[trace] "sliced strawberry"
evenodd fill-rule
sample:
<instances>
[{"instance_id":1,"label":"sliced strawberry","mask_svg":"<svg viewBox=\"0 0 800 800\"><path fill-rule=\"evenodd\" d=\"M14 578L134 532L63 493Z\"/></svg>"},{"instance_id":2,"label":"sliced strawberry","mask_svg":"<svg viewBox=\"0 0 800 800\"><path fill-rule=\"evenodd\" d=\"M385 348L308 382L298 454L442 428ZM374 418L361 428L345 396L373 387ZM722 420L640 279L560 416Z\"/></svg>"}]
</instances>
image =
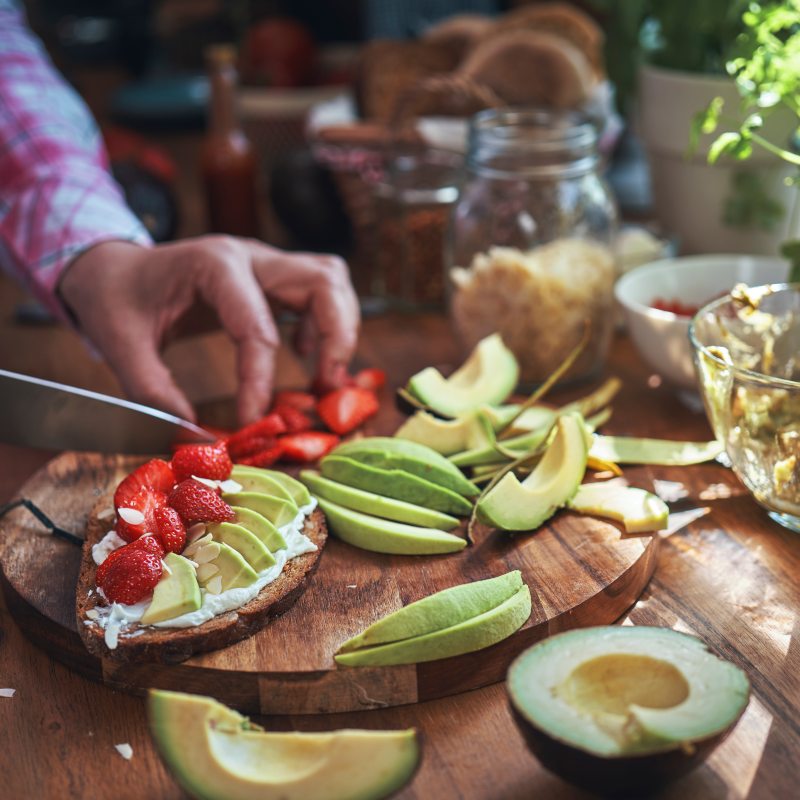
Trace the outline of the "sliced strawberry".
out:
<instances>
[{"instance_id":1,"label":"sliced strawberry","mask_svg":"<svg viewBox=\"0 0 800 800\"><path fill-rule=\"evenodd\" d=\"M272 446L248 456L241 458L238 463L249 466L262 467L262 468L270 466L280 459L283 454L283 447L282 440L278 440L278 442Z\"/></svg>"},{"instance_id":2,"label":"sliced strawberry","mask_svg":"<svg viewBox=\"0 0 800 800\"><path fill-rule=\"evenodd\" d=\"M346 387L326 394L318 403L317 410L320 417L328 428L338 434L345 434L353 430L378 411L379 405L376 395L372 391L355 387Z\"/></svg>"},{"instance_id":3,"label":"sliced strawberry","mask_svg":"<svg viewBox=\"0 0 800 800\"><path fill-rule=\"evenodd\" d=\"M224 480L228 478L233 467L225 442L221 441L214 444L206 445L188 445L177 450L173 456L171 466L177 482L193 476L202 477L214 480Z\"/></svg>"},{"instance_id":4,"label":"sliced strawberry","mask_svg":"<svg viewBox=\"0 0 800 800\"><path fill-rule=\"evenodd\" d=\"M283 390L276 393L274 397L273 404L276 408L281 407L289 406L305 413L312 413L315 409L317 400L315 396L308 392Z\"/></svg>"},{"instance_id":5,"label":"sliced strawberry","mask_svg":"<svg viewBox=\"0 0 800 800\"><path fill-rule=\"evenodd\" d=\"M126 501L131 497L135 495L144 487L152 489L158 492L167 493L171 490L176 481L170 465L161 459L152 459L136 469L119 484L115 492L114 499L115 508L124 507L128 505Z\"/></svg>"},{"instance_id":6,"label":"sliced strawberry","mask_svg":"<svg viewBox=\"0 0 800 800\"><path fill-rule=\"evenodd\" d=\"M308 462L315 461L325 455L338 444L340 438L334 434L312 431L307 431L302 433L288 434L278 439L283 451L282 456L288 460L298 462Z\"/></svg>"},{"instance_id":7,"label":"sliced strawberry","mask_svg":"<svg viewBox=\"0 0 800 800\"><path fill-rule=\"evenodd\" d=\"M168 505L155 510L156 533L165 552L181 553L185 546L187 533L185 525L177 511Z\"/></svg>"},{"instance_id":8,"label":"sliced strawberry","mask_svg":"<svg viewBox=\"0 0 800 800\"><path fill-rule=\"evenodd\" d=\"M367 368L361 370L352 377L350 385L356 386L356 387L373 391L377 391L385 385L386 381L386 375L385 371L377 368Z\"/></svg>"},{"instance_id":9,"label":"sliced strawberry","mask_svg":"<svg viewBox=\"0 0 800 800\"><path fill-rule=\"evenodd\" d=\"M161 555L140 548L123 552L127 548L120 548L120 554L97 579L97 584L103 591L109 601L127 604L137 603L151 593L160 579L162 571Z\"/></svg>"},{"instance_id":10,"label":"sliced strawberry","mask_svg":"<svg viewBox=\"0 0 800 800\"><path fill-rule=\"evenodd\" d=\"M117 514L115 526L116 533L127 542L131 542L137 539L145 533L151 533L155 531L155 513L157 509L167 505L167 495L148 486L141 486L135 494L127 496L125 500L117 507ZM143 515L143 521L139 523L132 523L127 521L120 516L120 509L130 509ZM115 498L120 494L119 488L115 494Z\"/></svg>"},{"instance_id":11,"label":"sliced strawberry","mask_svg":"<svg viewBox=\"0 0 800 800\"><path fill-rule=\"evenodd\" d=\"M253 455L258 452L273 447L276 441L276 437L272 436L253 436L246 439L240 439L235 445L234 450L229 449L232 459L238 463L242 463L242 458Z\"/></svg>"},{"instance_id":12,"label":"sliced strawberry","mask_svg":"<svg viewBox=\"0 0 800 800\"><path fill-rule=\"evenodd\" d=\"M313 427L312 419L302 411L294 407L286 405L276 405L273 408L273 412L279 415L283 421L286 427L287 433L294 433L309 430Z\"/></svg>"},{"instance_id":13,"label":"sliced strawberry","mask_svg":"<svg viewBox=\"0 0 800 800\"><path fill-rule=\"evenodd\" d=\"M254 437L273 437L286 432L286 426L282 419L279 415L272 413L259 420L243 427L229 437L226 441L229 453L233 456L240 454L240 446Z\"/></svg>"},{"instance_id":14,"label":"sliced strawberry","mask_svg":"<svg viewBox=\"0 0 800 800\"><path fill-rule=\"evenodd\" d=\"M154 535L145 535L111 552L97 569L95 582L99 585L105 580L105 575L116 560L128 553L138 550L155 554L161 559L164 554L164 549L159 539Z\"/></svg>"},{"instance_id":15,"label":"sliced strawberry","mask_svg":"<svg viewBox=\"0 0 800 800\"><path fill-rule=\"evenodd\" d=\"M176 510L185 523L190 525L196 522L221 522L233 519L234 513L229 505L215 492L206 486L189 478L178 484L169 496L169 505Z\"/></svg>"}]
</instances>

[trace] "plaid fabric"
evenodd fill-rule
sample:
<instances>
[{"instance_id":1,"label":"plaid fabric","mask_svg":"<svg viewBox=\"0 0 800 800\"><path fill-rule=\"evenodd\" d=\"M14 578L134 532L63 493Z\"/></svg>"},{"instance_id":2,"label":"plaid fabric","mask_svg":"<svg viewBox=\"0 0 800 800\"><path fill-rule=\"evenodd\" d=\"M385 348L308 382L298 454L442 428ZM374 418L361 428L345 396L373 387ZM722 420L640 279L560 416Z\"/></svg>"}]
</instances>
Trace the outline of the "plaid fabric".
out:
<instances>
[{"instance_id":1,"label":"plaid fabric","mask_svg":"<svg viewBox=\"0 0 800 800\"><path fill-rule=\"evenodd\" d=\"M0 267L22 280L49 310L62 319L68 318L55 293L62 273L76 256L101 241L126 240L146 245L151 241L144 227L126 205L120 190L107 169L108 162L96 123L80 97L56 72L41 44L27 28L22 11L14 0L0 0L0 201Z\"/></svg>"}]
</instances>

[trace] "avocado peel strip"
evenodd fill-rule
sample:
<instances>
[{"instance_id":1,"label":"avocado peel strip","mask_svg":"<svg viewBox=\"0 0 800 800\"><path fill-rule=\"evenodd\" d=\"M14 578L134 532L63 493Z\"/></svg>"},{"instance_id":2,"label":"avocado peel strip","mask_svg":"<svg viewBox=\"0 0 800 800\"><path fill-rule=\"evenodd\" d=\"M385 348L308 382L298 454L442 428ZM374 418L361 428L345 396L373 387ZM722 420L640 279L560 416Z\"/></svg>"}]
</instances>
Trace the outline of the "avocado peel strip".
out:
<instances>
[{"instance_id":1,"label":"avocado peel strip","mask_svg":"<svg viewBox=\"0 0 800 800\"><path fill-rule=\"evenodd\" d=\"M497 439L503 439L505 434L507 438L515 423L525 410L537 404L572 366L588 344L590 333L590 326L588 320L586 320L581 338L579 342L560 364L536 390L521 404L517 413L504 425L497 432Z\"/></svg>"},{"instance_id":2,"label":"avocado peel strip","mask_svg":"<svg viewBox=\"0 0 800 800\"><path fill-rule=\"evenodd\" d=\"M596 434L589 452L591 457L620 464L640 464L666 466L686 466L713 460L725 449L717 440L702 442L678 441L620 436L608 436Z\"/></svg>"}]
</instances>

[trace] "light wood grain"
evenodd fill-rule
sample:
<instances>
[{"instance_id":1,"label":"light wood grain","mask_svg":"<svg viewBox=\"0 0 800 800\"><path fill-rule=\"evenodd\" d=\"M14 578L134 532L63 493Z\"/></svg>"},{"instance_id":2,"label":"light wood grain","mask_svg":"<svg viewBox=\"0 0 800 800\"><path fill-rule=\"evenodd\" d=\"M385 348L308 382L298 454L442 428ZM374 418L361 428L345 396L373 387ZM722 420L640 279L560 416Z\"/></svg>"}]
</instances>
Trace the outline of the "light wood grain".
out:
<instances>
[{"instance_id":1,"label":"light wood grain","mask_svg":"<svg viewBox=\"0 0 800 800\"><path fill-rule=\"evenodd\" d=\"M404 557L367 552L331 538L322 554L317 571L294 606L253 636L221 650L195 656L180 664L118 663L111 656L101 662L86 650L78 637L73 607L79 564L79 548L49 535L25 509L17 509L0 522L2 581L9 608L23 631L50 655L87 676L133 692L151 687L181 689L214 696L247 712L310 713L353 711L399 705L468 691L502 680L511 661L522 649L554 632L578 626L612 623L633 604L654 572L659 538L624 538L614 526L594 519L566 513L557 516L535 533L510 535L501 531L481 530L474 546L447 556ZM381 617L445 588L498 575L519 568L534 598L532 615L518 632L491 647L472 653L417 665L390 666L367 670L337 667L332 657L341 644ZM33 501L61 527L78 533L85 530L89 511L139 462L135 459L84 453L64 453L46 464L20 489L20 495ZM396 418L387 432L398 426Z\"/></svg>"}]
</instances>

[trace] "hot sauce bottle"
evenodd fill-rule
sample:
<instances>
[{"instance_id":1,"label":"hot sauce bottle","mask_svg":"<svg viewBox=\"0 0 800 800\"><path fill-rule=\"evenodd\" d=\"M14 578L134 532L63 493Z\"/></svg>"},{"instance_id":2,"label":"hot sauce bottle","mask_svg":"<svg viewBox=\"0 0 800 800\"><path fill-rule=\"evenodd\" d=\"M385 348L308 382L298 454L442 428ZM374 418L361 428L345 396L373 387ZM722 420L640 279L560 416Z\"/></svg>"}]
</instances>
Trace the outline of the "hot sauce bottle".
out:
<instances>
[{"instance_id":1,"label":"hot sauce bottle","mask_svg":"<svg viewBox=\"0 0 800 800\"><path fill-rule=\"evenodd\" d=\"M207 50L210 90L208 129L202 146L200 165L205 187L209 231L247 237L258 237L259 233L256 181L257 164L253 149L239 123L236 106L236 91L238 83L235 48L229 45L217 45Z\"/></svg>"}]
</instances>

